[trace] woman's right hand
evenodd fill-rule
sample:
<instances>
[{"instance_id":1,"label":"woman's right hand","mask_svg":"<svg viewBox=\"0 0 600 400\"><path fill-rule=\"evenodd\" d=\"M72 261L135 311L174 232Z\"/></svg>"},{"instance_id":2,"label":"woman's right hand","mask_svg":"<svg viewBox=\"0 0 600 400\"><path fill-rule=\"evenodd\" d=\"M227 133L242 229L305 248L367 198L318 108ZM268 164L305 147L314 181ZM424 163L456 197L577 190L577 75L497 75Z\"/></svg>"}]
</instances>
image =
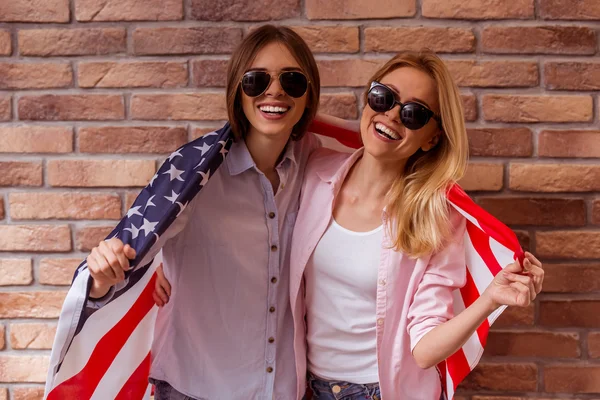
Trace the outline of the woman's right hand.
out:
<instances>
[{"instance_id":1,"label":"woman's right hand","mask_svg":"<svg viewBox=\"0 0 600 400\"><path fill-rule=\"evenodd\" d=\"M113 238L109 240L100 242L98 246L93 248L87 259L88 268L93 279L93 283L90 293L90 297L95 298L100 298L107 294L112 286L124 280L125 276L124 272L130 270L130 265L129 260L133 260L136 256L136 252L129 244L125 245L119 238Z\"/></svg>"},{"instance_id":2,"label":"woman's right hand","mask_svg":"<svg viewBox=\"0 0 600 400\"><path fill-rule=\"evenodd\" d=\"M163 264L161 263L156 270L157 278L155 282L155 289L153 293L153 298L156 304L160 307L164 306L169 300L171 293L171 286L168 280L164 275L163 270Z\"/></svg>"}]
</instances>

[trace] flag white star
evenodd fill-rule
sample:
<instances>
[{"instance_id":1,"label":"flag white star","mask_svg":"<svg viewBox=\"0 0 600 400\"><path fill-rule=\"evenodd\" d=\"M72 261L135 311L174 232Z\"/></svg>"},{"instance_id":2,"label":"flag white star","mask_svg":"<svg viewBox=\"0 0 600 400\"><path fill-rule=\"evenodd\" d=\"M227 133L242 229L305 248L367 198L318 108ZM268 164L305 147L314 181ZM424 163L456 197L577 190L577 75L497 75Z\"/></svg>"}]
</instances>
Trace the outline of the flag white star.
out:
<instances>
[{"instance_id":1,"label":"flag white star","mask_svg":"<svg viewBox=\"0 0 600 400\"><path fill-rule=\"evenodd\" d=\"M151 222L144 218L144 222L142 226L139 229L139 231L144 231L144 235L146 236L153 231L158 223L159 222Z\"/></svg>"},{"instance_id":2,"label":"flag white star","mask_svg":"<svg viewBox=\"0 0 600 400\"><path fill-rule=\"evenodd\" d=\"M221 144L222 148L221 148L220 153L222 156L224 160L226 155L228 152L228 151L225 146L226 146L226 142L224 141L220 141L217 143Z\"/></svg>"},{"instance_id":3,"label":"flag white star","mask_svg":"<svg viewBox=\"0 0 600 400\"><path fill-rule=\"evenodd\" d=\"M184 156L180 153L180 149L178 149L178 150L172 153L169 157L169 161L170 161L174 160L172 159L178 157L182 157Z\"/></svg>"},{"instance_id":4,"label":"flag white star","mask_svg":"<svg viewBox=\"0 0 600 400\"><path fill-rule=\"evenodd\" d=\"M186 171L182 170L179 170L172 164L171 163L169 171L162 173L165 174L169 174L170 176L170 181L172 181L176 179L180 181L184 181L185 180L181 178L181 175Z\"/></svg>"},{"instance_id":5,"label":"flag white star","mask_svg":"<svg viewBox=\"0 0 600 400\"><path fill-rule=\"evenodd\" d=\"M136 239L138 237L139 233L139 229L132 224L130 228L126 228L123 230L130 231L132 234L132 239Z\"/></svg>"},{"instance_id":6,"label":"flag white star","mask_svg":"<svg viewBox=\"0 0 600 400\"><path fill-rule=\"evenodd\" d=\"M211 136L215 136L218 134L215 132L212 132L208 133L202 136L205 137Z\"/></svg>"},{"instance_id":7,"label":"flag white star","mask_svg":"<svg viewBox=\"0 0 600 400\"><path fill-rule=\"evenodd\" d=\"M205 173L201 171L196 172L202 176L202 181L200 182L200 186L202 187L207 184L210 177L210 170L206 173Z\"/></svg>"},{"instance_id":8,"label":"flag white star","mask_svg":"<svg viewBox=\"0 0 600 400\"><path fill-rule=\"evenodd\" d=\"M179 195L180 194L176 193L172 190L172 192L171 196L164 196L166 199L170 201L174 204L177 199L177 198Z\"/></svg>"},{"instance_id":9,"label":"flag white star","mask_svg":"<svg viewBox=\"0 0 600 400\"><path fill-rule=\"evenodd\" d=\"M152 195L148 200L146 204L144 209L145 209L151 206L156 206L152 201L155 196L156 195Z\"/></svg>"},{"instance_id":10,"label":"flag white star","mask_svg":"<svg viewBox=\"0 0 600 400\"><path fill-rule=\"evenodd\" d=\"M141 206L135 206L137 207L132 207L127 213L127 217L130 218L134 215L138 215L141 216L143 215L139 212L139 208L140 210Z\"/></svg>"},{"instance_id":11,"label":"flag white star","mask_svg":"<svg viewBox=\"0 0 600 400\"><path fill-rule=\"evenodd\" d=\"M201 151L201 156L205 156L204 155L212 146L213 145L208 145L205 143L203 143L201 147L195 146L193 147L196 149L200 151Z\"/></svg>"},{"instance_id":12,"label":"flag white star","mask_svg":"<svg viewBox=\"0 0 600 400\"><path fill-rule=\"evenodd\" d=\"M149 183L149 185L151 188L155 180L158 176L158 172L157 174L155 174L152 178Z\"/></svg>"},{"instance_id":13,"label":"flag white star","mask_svg":"<svg viewBox=\"0 0 600 400\"><path fill-rule=\"evenodd\" d=\"M199 167L203 164L206 159L204 158L200 159L202 160L193 168L195 169Z\"/></svg>"},{"instance_id":14,"label":"flag white star","mask_svg":"<svg viewBox=\"0 0 600 400\"><path fill-rule=\"evenodd\" d=\"M180 202L176 202L180 207L180 211L178 212L177 216L178 218L187 206L190 203L183 204Z\"/></svg>"}]
</instances>

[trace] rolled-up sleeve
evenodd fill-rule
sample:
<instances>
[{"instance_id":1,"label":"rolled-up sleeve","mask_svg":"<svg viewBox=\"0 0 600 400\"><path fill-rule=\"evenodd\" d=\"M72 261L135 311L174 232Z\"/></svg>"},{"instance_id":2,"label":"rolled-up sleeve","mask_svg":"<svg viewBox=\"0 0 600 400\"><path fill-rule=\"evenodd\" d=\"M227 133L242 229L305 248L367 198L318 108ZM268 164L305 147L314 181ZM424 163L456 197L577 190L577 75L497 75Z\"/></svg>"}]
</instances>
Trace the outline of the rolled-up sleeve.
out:
<instances>
[{"instance_id":1,"label":"rolled-up sleeve","mask_svg":"<svg viewBox=\"0 0 600 400\"><path fill-rule=\"evenodd\" d=\"M466 267L464 241L466 219L456 212L451 214L451 222L453 226L453 232L451 240L442 250L434 254L430 259L428 265L418 286L409 308L407 330L410 337L411 351L427 332L447 321L453 317L453 292L466 284Z\"/></svg>"}]
</instances>

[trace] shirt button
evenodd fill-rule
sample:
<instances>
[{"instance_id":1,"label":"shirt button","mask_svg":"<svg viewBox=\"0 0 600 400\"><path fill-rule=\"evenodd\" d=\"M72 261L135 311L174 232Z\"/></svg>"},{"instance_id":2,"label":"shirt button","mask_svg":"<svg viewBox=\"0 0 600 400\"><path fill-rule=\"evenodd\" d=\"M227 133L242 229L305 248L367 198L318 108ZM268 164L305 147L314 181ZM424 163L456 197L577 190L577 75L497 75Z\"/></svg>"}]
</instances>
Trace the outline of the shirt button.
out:
<instances>
[{"instance_id":1,"label":"shirt button","mask_svg":"<svg viewBox=\"0 0 600 400\"><path fill-rule=\"evenodd\" d=\"M382 326L384 322L384 319L383 318L379 318L377 321L377 324L380 326Z\"/></svg>"},{"instance_id":2,"label":"shirt button","mask_svg":"<svg viewBox=\"0 0 600 400\"><path fill-rule=\"evenodd\" d=\"M271 367L267 367L266 370L268 373L272 373L273 372L273 368Z\"/></svg>"},{"instance_id":3,"label":"shirt button","mask_svg":"<svg viewBox=\"0 0 600 400\"><path fill-rule=\"evenodd\" d=\"M379 282L381 286L385 286L386 284L386 280L384 279L380 279L380 280Z\"/></svg>"},{"instance_id":4,"label":"shirt button","mask_svg":"<svg viewBox=\"0 0 600 400\"><path fill-rule=\"evenodd\" d=\"M269 312L272 313L274 313L276 309L275 310L275 306L274 308L273 306L269 308Z\"/></svg>"},{"instance_id":5,"label":"shirt button","mask_svg":"<svg viewBox=\"0 0 600 400\"><path fill-rule=\"evenodd\" d=\"M275 284L277 282L277 278L276 277L272 277L271 279L271 283Z\"/></svg>"},{"instance_id":6,"label":"shirt button","mask_svg":"<svg viewBox=\"0 0 600 400\"><path fill-rule=\"evenodd\" d=\"M269 218L273 219L275 217L275 213L273 212L271 212L268 214Z\"/></svg>"},{"instance_id":7,"label":"shirt button","mask_svg":"<svg viewBox=\"0 0 600 400\"><path fill-rule=\"evenodd\" d=\"M331 389L334 394L337 394L341 392L341 387L337 385L334 385Z\"/></svg>"},{"instance_id":8,"label":"shirt button","mask_svg":"<svg viewBox=\"0 0 600 400\"><path fill-rule=\"evenodd\" d=\"M278 247L276 245L272 245L271 247L271 251L273 252L277 251Z\"/></svg>"},{"instance_id":9,"label":"shirt button","mask_svg":"<svg viewBox=\"0 0 600 400\"><path fill-rule=\"evenodd\" d=\"M271 336L268 340L269 343L274 343L275 339L272 337Z\"/></svg>"}]
</instances>

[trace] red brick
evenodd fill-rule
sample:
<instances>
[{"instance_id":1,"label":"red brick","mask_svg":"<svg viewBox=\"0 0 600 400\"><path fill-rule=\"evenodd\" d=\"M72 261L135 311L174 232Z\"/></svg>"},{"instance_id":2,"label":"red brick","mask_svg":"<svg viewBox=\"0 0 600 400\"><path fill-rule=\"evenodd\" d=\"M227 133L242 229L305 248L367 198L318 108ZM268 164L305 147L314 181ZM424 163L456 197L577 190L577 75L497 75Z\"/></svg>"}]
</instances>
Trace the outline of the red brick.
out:
<instances>
[{"instance_id":1,"label":"red brick","mask_svg":"<svg viewBox=\"0 0 600 400\"><path fill-rule=\"evenodd\" d=\"M137 126L119 127L104 126L102 127L93 127L81 128L78 133L79 139L79 151L83 153L168 153L175 150L187 142L187 129L183 127L153 126Z\"/></svg>"},{"instance_id":2,"label":"red brick","mask_svg":"<svg viewBox=\"0 0 600 400\"><path fill-rule=\"evenodd\" d=\"M221 128L220 126L217 126L213 127L197 127L192 130L192 138L190 139L194 140L206 134L217 130Z\"/></svg>"},{"instance_id":3,"label":"red brick","mask_svg":"<svg viewBox=\"0 0 600 400\"><path fill-rule=\"evenodd\" d=\"M525 326L532 326L534 323L534 303L530 307L508 307L501 315L494 324L494 328L510 327Z\"/></svg>"},{"instance_id":4,"label":"red brick","mask_svg":"<svg viewBox=\"0 0 600 400\"><path fill-rule=\"evenodd\" d=\"M17 386L13 388L13 400L43 400L44 392L44 386L36 387L21 387Z\"/></svg>"},{"instance_id":5,"label":"red brick","mask_svg":"<svg viewBox=\"0 0 600 400\"><path fill-rule=\"evenodd\" d=\"M4 63L0 62L0 90L5 89L26 89L63 88L72 86L73 80L73 74L70 64L64 63L14 63L16 62Z\"/></svg>"},{"instance_id":6,"label":"red brick","mask_svg":"<svg viewBox=\"0 0 600 400\"><path fill-rule=\"evenodd\" d=\"M194 87L226 87L226 82L227 67L228 61L226 60L219 60L209 59L207 60L200 60L192 61L192 82Z\"/></svg>"},{"instance_id":7,"label":"red brick","mask_svg":"<svg viewBox=\"0 0 600 400\"><path fill-rule=\"evenodd\" d=\"M33 280L32 265L31 259L27 258L0 258L0 286L21 285L27 285L31 284Z\"/></svg>"},{"instance_id":8,"label":"red brick","mask_svg":"<svg viewBox=\"0 0 600 400\"><path fill-rule=\"evenodd\" d=\"M358 87L365 88L371 77L383 64L382 60L372 59L368 60L360 59L347 59L343 60L319 60L317 64L319 69L322 87Z\"/></svg>"},{"instance_id":9,"label":"red brick","mask_svg":"<svg viewBox=\"0 0 600 400\"><path fill-rule=\"evenodd\" d=\"M440 53L466 53L475 51L475 44L476 40L472 30L467 28L420 27L366 27L364 30L364 51L369 52L396 52L409 50L418 51L427 48Z\"/></svg>"},{"instance_id":10,"label":"red brick","mask_svg":"<svg viewBox=\"0 0 600 400\"><path fill-rule=\"evenodd\" d=\"M336 93L334 94L321 94L319 108L319 112L345 119L355 119L359 116L357 108L358 106L355 95L351 93Z\"/></svg>"},{"instance_id":11,"label":"red brick","mask_svg":"<svg viewBox=\"0 0 600 400\"><path fill-rule=\"evenodd\" d=\"M565 131L556 131L546 130L539 133L538 155L545 157L561 157L584 158L596 158L600 157L600 131L581 131L577 130Z\"/></svg>"},{"instance_id":12,"label":"red brick","mask_svg":"<svg viewBox=\"0 0 600 400\"><path fill-rule=\"evenodd\" d=\"M0 400L9 400L9 397L8 388L2 387L0 389Z\"/></svg>"},{"instance_id":13,"label":"red brick","mask_svg":"<svg viewBox=\"0 0 600 400\"><path fill-rule=\"evenodd\" d=\"M554 90L600 90L600 63L584 62L549 62L544 65L544 81L546 88Z\"/></svg>"},{"instance_id":14,"label":"red brick","mask_svg":"<svg viewBox=\"0 0 600 400\"><path fill-rule=\"evenodd\" d=\"M0 350L4 350L5 346L5 326L1 324L0 325ZM2 395L1 394L2 388L0 388L0 400L2 399ZM9 398L6 395L5 399Z\"/></svg>"},{"instance_id":15,"label":"red brick","mask_svg":"<svg viewBox=\"0 0 600 400\"><path fill-rule=\"evenodd\" d=\"M71 127L51 126L10 126L6 127L0 127L0 153L70 153L73 149L73 131Z\"/></svg>"},{"instance_id":16,"label":"red brick","mask_svg":"<svg viewBox=\"0 0 600 400\"><path fill-rule=\"evenodd\" d=\"M476 96L472 94L462 94L461 97L463 104L464 112L464 116L466 121L473 121L477 120L478 115L478 111L477 100Z\"/></svg>"},{"instance_id":17,"label":"red brick","mask_svg":"<svg viewBox=\"0 0 600 400\"><path fill-rule=\"evenodd\" d=\"M155 173L155 164L153 160L48 160L47 165L48 182L51 186L72 187L114 187L145 186Z\"/></svg>"},{"instance_id":18,"label":"red brick","mask_svg":"<svg viewBox=\"0 0 600 400\"><path fill-rule=\"evenodd\" d=\"M76 269L82 261L80 258L43 258L40 262L38 279L39 283L46 285L70 285L72 281L74 273Z\"/></svg>"},{"instance_id":19,"label":"red brick","mask_svg":"<svg viewBox=\"0 0 600 400\"><path fill-rule=\"evenodd\" d=\"M359 28L354 26L318 26L293 26L292 29L300 35L306 42L314 53L354 53L360 51L359 34Z\"/></svg>"},{"instance_id":20,"label":"red brick","mask_svg":"<svg viewBox=\"0 0 600 400\"><path fill-rule=\"evenodd\" d=\"M581 354L579 333L573 332L556 332L508 331L491 331L488 337L485 354L491 356L532 357L567 358L579 358Z\"/></svg>"},{"instance_id":21,"label":"red brick","mask_svg":"<svg viewBox=\"0 0 600 400\"><path fill-rule=\"evenodd\" d=\"M265 0L259 1L219 0L216 2L213 0L191 0L190 7L192 18L197 20L212 21L271 21L299 17L301 13L301 9L300 0Z\"/></svg>"},{"instance_id":22,"label":"red brick","mask_svg":"<svg viewBox=\"0 0 600 400\"><path fill-rule=\"evenodd\" d=\"M126 52L126 30L123 28L102 28L68 29L38 29L20 30L18 34L19 50L20 54L24 56L70 56L93 55L106 55Z\"/></svg>"},{"instance_id":23,"label":"red brick","mask_svg":"<svg viewBox=\"0 0 600 400\"><path fill-rule=\"evenodd\" d=\"M459 182L460 186L465 190L470 191L498 191L502 189L503 185L503 172L504 168L503 164L481 163L469 163L466 174Z\"/></svg>"},{"instance_id":24,"label":"red brick","mask_svg":"<svg viewBox=\"0 0 600 400\"><path fill-rule=\"evenodd\" d=\"M131 208L134 202L137 198L139 194L139 191L135 191L137 192L127 192L126 194L126 198L125 202L126 206L127 209Z\"/></svg>"},{"instance_id":25,"label":"red brick","mask_svg":"<svg viewBox=\"0 0 600 400\"><path fill-rule=\"evenodd\" d=\"M554 366L544 366L544 391L551 393L576 393L580 394L589 393L600 393L600 366L594 365L554 365Z\"/></svg>"},{"instance_id":26,"label":"red brick","mask_svg":"<svg viewBox=\"0 0 600 400\"><path fill-rule=\"evenodd\" d=\"M539 257L556 258L595 259L593 258L600 258L600 231L550 231L548 232L536 232L536 253Z\"/></svg>"},{"instance_id":27,"label":"red brick","mask_svg":"<svg viewBox=\"0 0 600 400\"><path fill-rule=\"evenodd\" d=\"M509 3L503 0L432 0L422 0L422 16L429 18L460 19L480 19L484 20L493 19L530 19L534 18L534 0L517 0Z\"/></svg>"},{"instance_id":28,"label":"red brick","mask_svg":"<svg viewBox=\"0 0 600 400\"><path fill-rule=\"evenodd\" d=\"M509 54L513 53L546 54L571 54L588 55L595 54L597 45L596 33L592 28L577 26L490 26L483 29L481 37L481 48L486 53Z\"/></svg>"},{"instance_id":29,"label":"red brick","mask_svg":"<svg viewBox=\"0 0 600 400\"><path fill-rule=\"evenodd\" d=\"M33 323L22 323L18 324L11 324L10 329L10 335L11 347L14 349L51 349L56 331L56 325Z\"/></svg>"},{"instance_id":30,"label":"red brick","mask_svg":"<svg viewBox=\"0 0 600 400\"><path fill-rule=\"evenodd\" d=\"M49 121L72 120L120 120L125 118L123 97L121 95L103 94L67 95L49 95L31 96L24 96L20 98L18 104L20 120L45 120Z\"/></svg>"},{"instance_id":31,"label":"red brick","mask_svg":"<svg viewBox=\"0 0 600 400\"><path fill-rule=\"evenodd\" d=\"M413 17L416 13L416 0L405 0L401 2L394 0L380 0L376 2L365 0L306 0L305 6L307 18L312 19L376 19L406 17Z\"/></svg>"},{"instance_id":32,"label":"red brick","mask_svg":"<svg viewBox=\"0 0 600 400\"><path fill-rule=\"evenodd\" d=\"M183 4L182 0L145 0L142 2L135 0L77 0L75 3L75 16L78 21L86 22L97 21L150 21L173 20L181 20L183 17Z\"/></svg>"},{"instance_id":33,"label":"red brick","mask_svg":"<svg viewBox=\"0 0 600 400\"><path fill-rule=\"evenodd\" d=\"M522 191L545 192L581 192L596 191L600 190L600 165L547 164L511 163L509 170L510 182L509 186L511 190Z\"/></svg>"},{"instance_id":34,"label":"red brick","mask_svg":"<svg viewBox=\"0 0 600 400\"><path fill-rule=\"evenodd\" d=\"M3 197L0 197L0 220L4 219L5 215L4 206L4 201Z\"/></svg>"},{"instance_id":35,"label":"red brick","mask_svg":"<svg viewBox=\"0 0 600 400\"><path fill-rule=\"evenodd\" d=\"M65 225L0 225L0 251L17 251L42 252L53 251L58 252L71 250L71 235L69 226Z\"/></svg>"},{"instance_id":36,"label":"red brick","mask_svg":"<svg viewBox=\"0 0 600 400\"><path fill-rule=\"evenodd\" d=\"M590 332L588 336L588 344L589 356L592 358L600 358L600 332Z\"/></svg>"},{"instance_id":37,"label":"red brick","mask_svg":"<svg viewBox=\"0 0 600 400\"><path fill-rule=\"evenodd\" d=\"M594 300L581 300L551 301L540 301L539 316L539 324L543 326L556 327L570 327L597 328L600 324L600 313L597 312L600 307L600 301Z\"/></svg>"},{"instance_id":38,"label":"red brick","mask_svg":"<svg viewBox=\"0 0 600 400\"><path fill-rule=\"evenodd\" d=\"M487 121L504 122L590 122L593 117L593 104L591 96L578 96L572 95L568 96L546 95L502 95L491 94L483 96L483 109L484 117Z\"/></svg>"},{"instance_id":39,"label":"red brick","mask_svg":"<svg viewBox=\"0 0 600 400\"><path fill-rule=\"evenodd\" d=\"M560 226L584 226L586 223L586 205L584 199L550 198L497 197L478 198L478 203L489 212L504 223L510 225Z\"/></svg>"},{"instance_id":40,"label":"red brick","mask_svg":"<svg viewBox=\"0 0 600 400\"><path fill-rule=\"evenodd\" d=\"M146 87L165 88L174 88L187 86L188 80L187 64L182 62L83 62L79 64L78 76L79 86L86 88L123 88L127 87L142 88Z\"/></svg>"},{"instance_id":41,"label":"red brick","mask_svg":"<svg viewBox=\"0 0 600 400\"><path fill-rule=\"evenodd\" d=\"M0 293L0 318L58 318L66 295L66 291L45 291L33 292L30 291L26 292L8 292ZM0 378L0 381L7 381ZM0 372L2 368L0 365Z\"/></svg>"},{"instance_id":42,"label":"red brick","mask_svg":"<svg viewBox=\"0 0 600 400\"><path fill-rule=\"evenodd\" d=\"M467 130L469 138L469 155L474 156L516 157L530 157L533 152L532 131L528 128L478 128Z\"/></svg>"},{"instance_id":43,"label":"red brick","mask_svg":"<svg viewBox=\"0 0 600 400\"><path fill-rule=\"evenodd\" d=\"M538 13L543 19L570 20L600 20L600 4L595 0L539 0Z\"/></svg>"},{"instance_id":44,"label":"red brick","mask_svg":"<svg viewBox=\"0 0 600 400\"><path fill-rule=\"evenodd\" d=\"M598 199L593 202L592 217L592 223L598 225L600 225L600 199Z\"/></svg>"},{"instance_id":45,"label":"red brick","mask_svg":"<svg viewBox=\"0 0 600 400\"><path fill-rule=\"evenodd\" d=\"M10 32L5 30L0 29L0 56L7 56L11 55L12 49L12 41Z\"/></svg>"},{"instance_id":46,"label":"red brick","mask_svg":"<svg viewBox=\"0 0 600 400\"><path fill-rule=\"evenodd\" d=\"M476 391L485 390L508 391L536 391L537 385L537 366L531 363L515 364L504 363L500 364L484 363L480 363L461 384L462 389Z\"/></svg>"},{"instance_id":47,"label":"red brick","mask_svg":"<svg viewBox=\"0 0 600 400\"><path fill-rule=\"evenodd\" d=\"M0 187L5 186L42 186L42 166L41 162L28 162L8 161L4 162L0 161Z\"/></svg>"},{"instance_id":48,"label":"red brick","mask_svg":"<svg viewBox=\"0 0 600 400\"><path fill-rule=\"evenodd\" d=\"M221 93L195 93L168 94L137 94L132 97L131 104L131 115L133 119L152 120L222 120L227 119L227 113L225 105L225 96Z\"/></svg>"},{"instance_id":49,"label":"red brick","mask_svg":"<svg viewBox=\"0 0 600 400\"><path fill-rule=\"evenodd\" d=\"M543 292L570 293L587 293L600 291L600 264L552 264L544 263L543 266L545 273L543 288Z\"/></svg>"},{"instance_id":50,"label":"red brick","mask_svg":"<svg viewBox=\"0 0 600 400\"><path fill-rule=\"evenodd\" d=\"M111 226L107 227L101 226L96 227L86 227L77 231L75 241L76 239L76 249L80 251L91 251L93 247L96 247L101 241L105 240L107 236L111 233L114 228Z\"/></svg>"},{"instance_id":51,"label":"red brick","mask_svg":"<svg viewBox=\"0 0 600 400\"><path fill-rule=\"evenodd\" d=\"M49 365L49 357L40 355L2 355L0 358L0 382L17 383L25 383L29 382L34 383L43 383L45 382Z\"/></svg>"},{"instance_id":52,"label":"red brick","mask_svg":"<svg viewBox=\"0 0 600 400\"><path fill-rule=\"evenodd\" d=\"M11 218L14 220L31 219L72 219L76 220L81 219L120 219L121 215L121 201L119 196L114 194L105 194L58 192L25 192L23 193L9 193L9 200L11 212Z\"/></svg>"},{"instance_id":53,"label":"red brick","mask_svg":"<svg viewBox=\"0 0 600 400\"><path fill-rule=\"evenodd\" d=\"M9 97L1 97L0 95L0 121L7 121L11 119L12 112L11 111L11 98Z\"/></svg>"},{"instance_id":54,"label":"red brick","mask_svg":"<svg viewBox=\"0 0 600 400\"><path fill-rule=\"evenodd\" d=\"M138 28L133 31L133 45L135 54L140 55L179 54L216 54L231 53L241 41L242 37L242 30L238 28L218 27L205 27L183 28L159 27L161 28Z\"/></svg>"},{"instance_id":55,"label":"red brick","mask_svg":"<svg viewBox=\"0 0 600 400\"><path fill-rule=\"evenodd\" d=\"M47 22L64 23L69 22L70 11L69 10L69 0L45 0L41 1L35 0L12 0L0 2L0 22Z\"/></svg>"},{"instance_id":56,"label":"red brick","mask_svg":"<svg viewBox=\"0 0 600 400\"><path fill-rule=\"evenodd\" d=\"M506 61L488 61L466 60L446 60L445 62L457 84L463 87L525 87L538 86L539 80L537 62Z\"/></svg>"}]
</instances>

